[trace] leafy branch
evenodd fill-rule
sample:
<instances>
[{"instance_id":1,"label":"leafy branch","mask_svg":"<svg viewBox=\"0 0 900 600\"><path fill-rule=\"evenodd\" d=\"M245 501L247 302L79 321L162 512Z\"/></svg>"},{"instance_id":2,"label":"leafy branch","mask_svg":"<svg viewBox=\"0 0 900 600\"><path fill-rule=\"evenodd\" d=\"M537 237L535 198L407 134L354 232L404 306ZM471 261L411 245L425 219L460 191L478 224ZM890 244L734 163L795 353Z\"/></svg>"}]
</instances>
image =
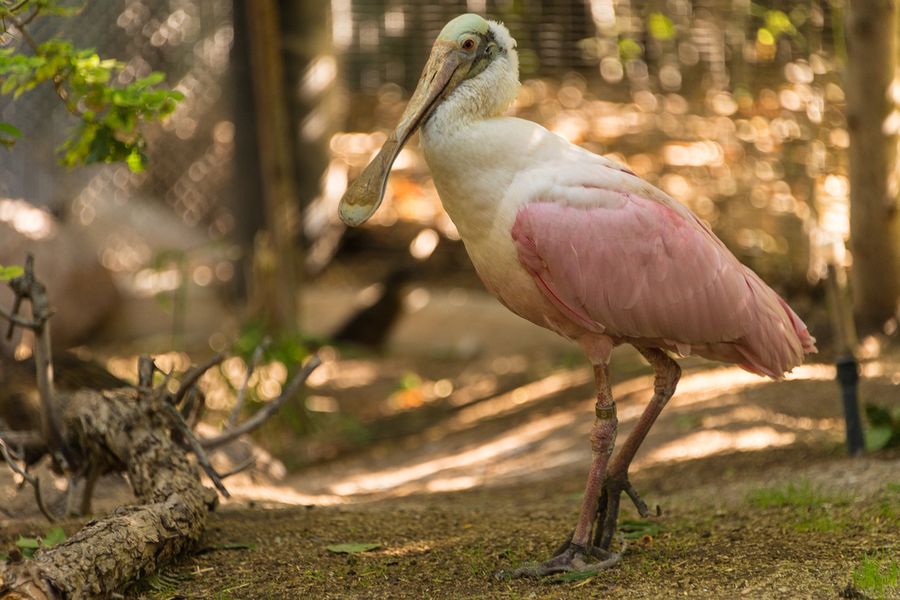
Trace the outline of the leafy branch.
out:
<instances>
[{"instance_id":1,"label":"leafy branch","mask_svg":"<svg viewBox=\"0 0 900 600\"><path fill-rule=\"evenodd\" d=\"M118 60L101 58L93 49L81 49L64 40L54 39L39 43L29 34L28 27L39 15L74 16L82 9L61 4L59 0L0 0L0 45L15 32L32 54L25 54L16 48L0 48L0 95L12 95L14 99L46 82L52 84L67 110L78 119L79 123L59 149L62 163L67 166L102 162L106 163L124 161L134 173L142 171L146 165L145 141L139 129L141 122L160 120L172 113L183 98L182 93L159 86L166 76L159 71L127 84L119 83L126 79L126 64ZM0 145L10 147L22 136L21 131L10 123L0 122Z\"/></svg>"}]
</instances>

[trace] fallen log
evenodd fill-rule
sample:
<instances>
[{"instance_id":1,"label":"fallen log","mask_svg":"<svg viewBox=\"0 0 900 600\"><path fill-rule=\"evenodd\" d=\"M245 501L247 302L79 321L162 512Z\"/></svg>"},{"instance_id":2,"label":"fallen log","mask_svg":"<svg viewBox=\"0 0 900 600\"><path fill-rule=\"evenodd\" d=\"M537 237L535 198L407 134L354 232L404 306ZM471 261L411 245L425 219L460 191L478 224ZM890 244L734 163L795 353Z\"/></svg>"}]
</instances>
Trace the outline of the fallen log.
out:
<instances>
[{"instance_id":1,"label":"fallen log","mask_svg":"<svg viewBox=\"0 0 900 600\"><path fill-rule=\"evenodd\" d=\"M168 401L162 393L124 388L102 392L86 390L75 393L68 401L62 416L62 429L72 436L68 440L83 463L107 471L124 470L140 505L120 508L110 516L89 522L81 531L57 546L37 553L34 558L0 572L0 597L45 600L63 597L72 599L107 597L175 557L203 534L209 510L218 502L215 491L201 484L196 467L190 462L184 449L171 438L171 426L160 403Z\"/></svg>"},{"instance_id":2,"label":"fallen log","mask_svg":"<svg viewBox=\"0 0 900 600\"><path fill-rule=\"evenodd\" d=\"M314 354L285 386L280 397L253 417L208 440L197 439L184 417L195 412L188 406L200 392L194 386L205 371L224 360L220 354L185 374L176 393L168 393L169 373L161 385L153 388L153 377L157 369L152 360L143 356L138 363L138 386L101 391L82 388L68 396L55 392L49 326L51 311L43 285L34 277L32 257L28 256L23 274L9 282L17 298L10 313L0 307L0 315L13 325L33 330L36 374L41 403L41 440L56 470L69 476L71 495L76 479L86 479L79 514L89 513L91 493L99 475L112 472L125 472L139 505L119 507L112 515L89 522L66 542L36 552L32 559L0 565L0 599L37 600L88 599L118 596L130 584L171 560L202 537L209 511L217 505L217 492L201 484L197 467L201 467L223 495L229 495L221 480L229 474L218 474L210 464L203 443L215 448L259 427L298 390L321 361ZM49 521L55 519L42 501L38 479L19 464L10 442L15 439L11 432L1 432L0 449L9 466L34 489L36 502ZM31 320L18 314L24 299L31 303ZM196 456L197 466L187 458L190 451ZM70 514L70 502L66 502L66 515Z\"/></svg>"}]
</instances>

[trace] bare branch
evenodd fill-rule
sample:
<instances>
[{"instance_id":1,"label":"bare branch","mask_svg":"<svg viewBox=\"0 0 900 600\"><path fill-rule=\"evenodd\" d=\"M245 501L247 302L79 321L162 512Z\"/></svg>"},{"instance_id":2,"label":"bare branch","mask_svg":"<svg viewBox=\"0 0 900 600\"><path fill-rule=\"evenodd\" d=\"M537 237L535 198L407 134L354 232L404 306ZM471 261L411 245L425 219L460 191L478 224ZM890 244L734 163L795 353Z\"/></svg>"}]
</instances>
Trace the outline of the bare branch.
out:
<instances>
[{"instance_id":1,"label":"bare branch","mask_svg":"<svg viewBox=\"0 0 900 600\"><path fill-rule=\"evenodd\" d=\"M18 17L12 14L5 15L6 17L17 29L26 43L34 52L38 52L38 45L36 41L25 28L37 15L37 10L35 13L29 16L24 20L19 19Z\"/></svg>"},{"instance_id":2,"label":"bare branch","mask_svg":"<svg viewBox=\"0 0 900 600\"><path fill-rule=\"evenodd\" d=\"M91 505L93 493L98 479L100 475L100 470L96 465L92 464L88 468L88 472L85 481L85 486L82 495L79 510L81 516L88 515L91 511Z\"/></svg>"},{"instance_id":3,"label":"bare branch","mask_svg":"<svg viewBox=\"0 0 900 600\"><path fill-rule=\"evenodd\" d=\"M40 11L40 7L37 7L31 14L21 21L21 26L27 26L39 15Z\"/></svg>"},{"instance_id":4,"label":"bare branch","mask_svg":"<svg viewBox=\"0 0 900 600\"><path fill-rule=\"evenodd\" d=\"M279 397L266 405L249 419L240 425L215 437L203 439L200 443L207 449L213 449L233 441L245 433L255 430L279 410L282 405L296 393L309 376L321 363L319 356L314 354L297 373L285 387Z\"/></svg>"},{"instance_id":5,"label":"bare branch","mask_svg":"<svg viewBox=\"0 0 900 600\"><path fill-rule=\"evenodd\" d=\"M192 430L194 430L204 415L206 406L205 398L205 394L195 386L188 393L185 401L181 409L181 413Z\"/></svg>"},{"instance_id":6,"label":"bare branch","mask_svg":"<svg viewBox=\"0 0 900 600\"><path fill-rule=\"evenodd\" d=\"M40 7L37 7L33 12L24 19L20 19L14 15L10 14L6 16L16 29L21 34L22 38L35 54L38 54L40 49L39 45L35 39L26 28L40 13ZM70 113L80 118L85 118L86 116L78 107L75 103L70 100L69 93L64 84L65 80L63 76L56 74L51 81L59 98Z\"/></svg>"},{"instance_id":7,"label":"bare branch","mask_svg":"<svg viewBox=\"0 0 900 600\"><path fill-rule=\"evenodd\" d=\"M67 481L67 486L65 494L63 517L67 517L75 515L75 501L77 493L78 481L80 477L79 473L73 472L69 474Z\"/></svg>"},{"instance_id":8,"label":"bare branch","mask_svg":"<svg viewBox=\"0 0 900 600\"><path fill-rule=\"evenodd\" d=\"M21 0L19 3L9 8L9 12L15 13L22 9L28 2L30 0Z\"/></svg>"},{"instance_id":9,"label":"bare branch","mask_svg":"<svg viewBox=\"0 0 900 600\"><path fill-rule=\"evenodd\" d=\"M270 346L272 341L270 337L266 336L257 347L254 351L243 382L238 392L235 404L230 414L226 423L226 429L232 429L236 424L243 406L248 386L253 373L261 361L266 350Z\"/></svg>"},{"instance_id":10,"label":"bare branch","mask_svg":"<svg viewBox=\"0 0 900 600\"><path fill-rule=\"evenodd\" d=\"M203 363L188 371L182 379L179 387L174 396L174 404L179 404L189 389L210 369L224 361L226 355L222 353L218 353Z\"/></svg>"},{"instance_id":11,"label":"bare branch","mask_svg":"<svg viewBox=\"0 0 900 600\"><path fill-rule=\"evenodd\" d=\"M3 438L11 447L15 448L38 449L45 446L44 440L41 434L36 431L0 431L0 438Z\"/></svg>"},{"instance_id":12,"label":"bare branch","mask_svg":"<svg viewBox=\"0 0 900 600\"><path fill-rule=\"evenodd\" d=\"M256 462L256 458L251 456L251 457L241 463L230 470L220 474L220 476L223 480L227 478L240 473L254 466Z\"/></svg>"},{"instance_id":13,"label":"bare branch","mask_svg":"<svg viewBox=\"0 0 900 600\"><path fill-rule=\"evenodd\" d=\"M56 519L51 513L45 505L42 497L39 478L28 473L27 470L21 467L13 456L11 450L4 439L0 438L0 452L7 463L13 471L21 476L23 480L32 486L34 490L36 502L41 512L51 523L55 523Z\"/></svg>"},{"instance_id":14,"label":"bare branch","mask_svg":"<svg viewBox=\"0 0 900 600\"><path fill-rule=\"evenodd\" d=\"M166 414L179 433L184 443L196 456L201 467L224 497L229 498L230 494L223 484L220 476L211 465L204 449L200 442L192 432L179 412L171 403L163 401L161 405Z\"/></svg>"},{"instance_id":15,"label":"bare branch","mask_svg":"<svg viewBox=\"0 0 900 600\"><path fill-rule=\"evenodd\" d=\"M152 358L148 356L140 356L138 360L138 384L139 388L148 390L152 388L153 380L153 375L157 368Z\"/></svg>"},{"instance_id":16,"label":"bare branch","mask_svg":"<svg viewBox=\"0 0 900 600\"><path fill-rule=\"evenodd\" d=\"M11 337L15 325L32 330L38 330L42 325L41 323L21 317L16 314L17 310L15 308L13 313L9 313L2 308L0 308L0 317L4 318L10 322L7 339ZM16 304L18 305L20 301L17 297Z\"/></svg>"},{"instance_id":17,"label":"bare branch","mask_svg":"<svg viewBox=\"0 0 900 600\"><path fill-rule=\"evenodd\" d=\"M58 399L54 389L52 359L52 351L49 320L52 313L45 287L34 275L34 256L28 253L25 261L24 274L11 280L9 285L19 302L26 299L30 302L35 340L34 345L34 359L36 376L41 404L42 434L54 459L63 463L72 461L72 455L62 435L57 404Z\"/></svg>"},{"instance_id":18,"label":"bare branch","mask_svg":"<svg viewBox=\"0 0 900 600\"><path fill-rule=\"evenodd\" d=\"M9 317L0 307L0 315L2 315L10 321L7 332L6 337L7 340L11 340L13 335L16 323L12 318L17 316L21 305L21 297L16 296L11 315ZM20 323L18 323L22 326L26 326Z\"/></svg>"}]
</instances>

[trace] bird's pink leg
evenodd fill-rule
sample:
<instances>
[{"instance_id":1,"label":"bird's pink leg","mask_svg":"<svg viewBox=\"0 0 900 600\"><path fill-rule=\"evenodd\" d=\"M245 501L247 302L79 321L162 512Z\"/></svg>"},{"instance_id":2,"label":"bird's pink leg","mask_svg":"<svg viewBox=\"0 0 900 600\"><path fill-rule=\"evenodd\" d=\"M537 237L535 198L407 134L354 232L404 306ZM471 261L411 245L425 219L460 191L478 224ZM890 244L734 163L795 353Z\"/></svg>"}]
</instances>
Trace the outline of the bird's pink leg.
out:
<instances>
[{"instance_id":1,"label":"bird's pink leg","mask_svg":"<svg viewBox=\"0 0 900 600\"><path fill-rule=\"evenodd\" d=\"M597 511L601 487L607 470L607 466L615 444L618 422L615 409L615 403L612 396L607 365L594 365L594 372L598 391L595 407L596 416L590 437L592 453L592 461L578 522L572 537L571 544L586 547L590 538L592 523Z\"/></svg>"},{"instance_id":2,"label":"bird's pink leg","mask_svg":"<svg viewBox=\"0 0 900 600\"><path fill-rule=\"evenodd\" d=\"M673 395L681 374L680 366L663 351L655 348L638 348L639 352L648 360L655 371L654 394L639 420L609 465L608 473L599 502L599 510L597 514L597 527L594 544L597 548L608 549L616 529L621 491L626 492L635 504L642 516L649 516L649 511L628 480L628 469L633 459L655 421L668 401Z\"/></svg>"},{"instance_id":3,"label":"bird's pink leg","mask_svg":"<svg viewBox=\"0 0 900 600\"><path fill-rule=\"evenodd\" d=\"M557 551L555 556L537 567L524 567L515 572L516 576L539 576L568 571L596 571L613 565L618 562L620 556L604 552L599 552L590 547L592 526L597 514L601 490L615 442L617 430L617 420L615 406L609 382L608 366L604 364L594 365L595 378L598 391L595 409L596 418L591 433L592 460L578 522L572 535ZM588 562L591 556L601 558L601 562Z\"/></svg>"}]
</instances>

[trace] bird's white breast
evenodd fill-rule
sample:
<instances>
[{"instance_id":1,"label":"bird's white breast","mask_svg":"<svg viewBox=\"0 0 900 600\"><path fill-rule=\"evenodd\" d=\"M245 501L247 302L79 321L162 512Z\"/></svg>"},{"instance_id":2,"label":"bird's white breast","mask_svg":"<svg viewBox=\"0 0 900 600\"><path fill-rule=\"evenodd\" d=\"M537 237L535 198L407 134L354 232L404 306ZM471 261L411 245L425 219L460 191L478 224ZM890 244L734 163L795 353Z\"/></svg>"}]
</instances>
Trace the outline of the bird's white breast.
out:
<instances>
[{"instance_id":1,"label":"bird's white breast","mask_svg":"<svg viewBox=\"0 0 900 600\"><path fill-rule=\"evenodd\" d=\"M520 263L511 233L519 208L545 194L557 199L570 192L564 182L574 163L596 171L602 159L568 143L537 124L514 118L496 118L477 121L460 126L442 119L440 110L426 125L422 134L422 146L444 208L456 225L476 270L488 289L515 313L542 326L560 330L562 326L551 318L557 312L547 301ZM577 331L559 331L572 337Z\"/></svg>"}]
</instances>

